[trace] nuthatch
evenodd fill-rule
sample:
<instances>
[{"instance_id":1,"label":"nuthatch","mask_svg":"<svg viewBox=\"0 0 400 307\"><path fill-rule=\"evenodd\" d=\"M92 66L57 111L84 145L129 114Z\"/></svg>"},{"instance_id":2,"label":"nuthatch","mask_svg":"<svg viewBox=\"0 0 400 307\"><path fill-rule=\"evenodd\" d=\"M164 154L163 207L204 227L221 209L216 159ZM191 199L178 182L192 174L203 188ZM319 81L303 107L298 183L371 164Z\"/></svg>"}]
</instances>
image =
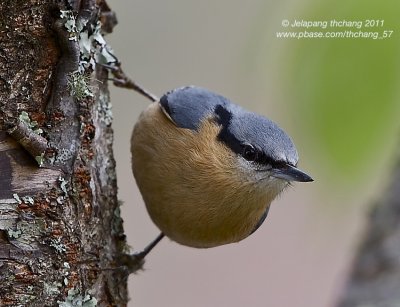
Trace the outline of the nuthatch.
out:
<instances>
[{"instance_id":1,"label":"nuthatch","mask_svg":"<svg viewBox=\"0 0 400 307\"><path fill-rule=\"evenodd\" d=\"M293 181L305 182L314 181L311 177L297 168L298 154L294 145L289 136L271 120L243 109L226 98L202 88L190 86L173 90L167 93L158 101L153 102L141 115L133 130L131 145L133 173L151 218L162 232L158 240L164 235L181 244L198 248L207 248L240 241L254 232L265 221L271 202Z\"/></svg>"}]
</instances>

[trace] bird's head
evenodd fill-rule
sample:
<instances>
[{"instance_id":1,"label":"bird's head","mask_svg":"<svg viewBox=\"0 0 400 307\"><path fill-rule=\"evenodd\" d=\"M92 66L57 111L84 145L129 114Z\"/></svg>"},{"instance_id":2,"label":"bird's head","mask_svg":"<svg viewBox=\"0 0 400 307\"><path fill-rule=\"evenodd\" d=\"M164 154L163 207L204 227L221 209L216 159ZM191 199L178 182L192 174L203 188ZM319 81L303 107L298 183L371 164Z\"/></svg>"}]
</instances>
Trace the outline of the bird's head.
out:
<instances>
[{"instance_id":1,"label":"bird's head","mask_svg":"<svg viewBox=\"0 0 400 307\"><path fill-rule=\"evenodd\" d=\"M263 116L250 112L235 104L226 98L202 88L190 86L174 90L166 94L161 98L160 103L166 115L179 127L197 131L206 118L212 118L220 128L216 138L218 142L222 142L231 152L237 160L236 165L240 168L238 174L255 183L259 186L276 190L274 194L277 194L292 181L305 182L314 181L311 177L297 168L298 153L291 139L278 125Z\"/></svg>"}]
</instances>

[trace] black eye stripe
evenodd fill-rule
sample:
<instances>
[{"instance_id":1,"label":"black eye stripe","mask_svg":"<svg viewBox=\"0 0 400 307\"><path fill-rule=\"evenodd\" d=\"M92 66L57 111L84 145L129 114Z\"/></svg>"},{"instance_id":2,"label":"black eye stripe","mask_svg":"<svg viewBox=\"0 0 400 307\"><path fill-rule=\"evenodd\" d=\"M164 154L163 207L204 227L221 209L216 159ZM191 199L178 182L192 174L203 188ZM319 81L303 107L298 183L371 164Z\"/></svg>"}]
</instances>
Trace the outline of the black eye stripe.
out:
<instances>
[{"instance_id":1,"label":"black eye stripe","mask_svg":"<svg viewBox=\"0 0 400 307\"><path fill-rule=\"evenodd\" d=\"M264 153L259 149L252 145L248 144L242 144L243 149L241 154L246 160L258 163L259 164L270 164L271 159L268 159Z\"/></svg>"},{"instance_id":2,"label":"black eye stripe","mask_svg":"<svg viewBox=\"0 0 400 307\"><path fill-rule=\"evenodd\" d=\"M217 119L216 119L218 123L222 127L220 132L218 136L218 140L222 142L226 145L234 152L238 154L242 154L242 148L241 144L237 138L229 131L228 127L230 123L232 116L232 114L228 111L221 105L217 105L215 111L216 116L217 114Z\"/></svg>"},{"instance_id":3,"label":"black eye stripe","mask_svg":"<svg viewBox=\"0 0 400 307\"><path fill-rule=\"evenodd\" d=\"M259 155L259 151L251 145L243 145L243 148L242 155L246 160L251 161L255 161L257 160Z\"/></svg>"},{"instance_id":4,"label":"black eye stripe","mask_svg":"<svg viewBox=\"0 0 400 307\"><path fill-rule=\"evenodd\" d=\"M268 165L274 168L283 168L287 163L283 161L277 161L266 155L265 153L255 146L250 144L243 144L229 131L228 127L232 118L232 114L221 105L217 105L214 111L217 116L216 120L218 124L222 127L220 132L218 136L218 140L222 142L229 147L232 151L241 156L245 159L252 162L262 165ZM256 153L256 157L245 157L244 152L245 146L250 146L254 149Z\"/></svg>"},{"instance_id":5,"label":"black eye stripe","mask_svg":"<svg viewBox=\"0 0 400 307\"><path fill-rule=\"evenodd\" d=\"M267 156L260 150L254 146L247 144L242 144L243 150L241 154L246 160L262 165L269 165L274 168L278 169L286 167L288 163L284 161L277 161Z\"/></svg>"}]
</instances>

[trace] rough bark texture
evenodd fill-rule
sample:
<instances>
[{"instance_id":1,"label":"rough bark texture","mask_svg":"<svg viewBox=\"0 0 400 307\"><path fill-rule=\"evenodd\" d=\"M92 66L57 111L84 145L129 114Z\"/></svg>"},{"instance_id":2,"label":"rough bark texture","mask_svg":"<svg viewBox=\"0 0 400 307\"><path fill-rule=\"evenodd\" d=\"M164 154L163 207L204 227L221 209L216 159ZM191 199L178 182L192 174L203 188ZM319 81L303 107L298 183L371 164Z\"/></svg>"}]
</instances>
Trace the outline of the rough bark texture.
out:
<instances>
[{"instance_id":1,"label":"rough bark texture","mask_svg":"<svg viewBox=\"0 0 400 307\"><path fill-rule=\"evenodd\" d=\"M400 165L396 165L391 184L380 201L375 204L369 218L368 227L365 233L365 237L356 257L352 273L342 300L338 306L343 307L365 307L369 306L378 307L395 307L400 306Z\"/></svg>"},{"instance_id":2,"label":"rough bark texture","mask_svg":"<svg viewBox=\"0 0 400 307\"><path fill-rule=\"evenodd\" d=\"M125 306L127 302L127 272L119 267L118 260L124 252L125 242L117 198L115 167L112 150L112 135L109 96L106 82L107 72L98 65L88 66L78 75L89 85L90 94L73 94L72 75L79 70L82 54L79 35L75 40L67 30L66 19L60 21L60 10L67 10L85 27L77 31L90 36L100 18L106 26L103 30L110 31L116 20L107 20L107 14L112 16L103 0L53 0L0 0L0 306L120 306Z\"/></svg>"}]
</instances>

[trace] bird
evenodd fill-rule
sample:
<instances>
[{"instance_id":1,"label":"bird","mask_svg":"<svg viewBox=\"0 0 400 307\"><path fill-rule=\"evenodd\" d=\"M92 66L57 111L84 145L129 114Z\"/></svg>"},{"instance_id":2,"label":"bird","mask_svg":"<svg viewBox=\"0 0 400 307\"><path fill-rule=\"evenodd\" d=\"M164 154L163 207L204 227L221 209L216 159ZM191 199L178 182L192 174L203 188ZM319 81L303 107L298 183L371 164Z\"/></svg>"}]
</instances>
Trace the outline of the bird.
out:
<instances>
[{"instance_id":1,"label":"bird","mask_svg":"<svg viewBox=\"0 0 400 307\"><path fill-rule=\"evenodd\" d=\"M266 219L272 201L294 182L309 182L314 181L309 175L297 168L298 153L292 140L277 124L265 117L249 111L218 94L201 87L193 86L185 86L167 92L159 99L155 99L141 114L134 127L131 139L132 171L148 212L153 222L161 231L160 235L142 252L141 256L146 255L164 236L182 245L197 248L210 248L241 241L256 231Z\"/></svg>"}]
</instances>

